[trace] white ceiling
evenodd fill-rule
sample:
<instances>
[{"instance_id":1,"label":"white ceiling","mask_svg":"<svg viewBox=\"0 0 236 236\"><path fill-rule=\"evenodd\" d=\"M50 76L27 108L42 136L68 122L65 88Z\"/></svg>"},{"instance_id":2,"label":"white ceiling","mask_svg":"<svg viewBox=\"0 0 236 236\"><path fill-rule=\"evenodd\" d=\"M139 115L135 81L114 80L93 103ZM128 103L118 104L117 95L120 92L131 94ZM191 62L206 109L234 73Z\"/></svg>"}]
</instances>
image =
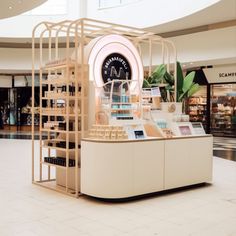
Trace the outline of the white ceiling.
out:
<instances>
[{"instance_id":1,"label":"white ceiling","mask_svg":"<svg viewBox=\"0 0 236 236\"><path fill-rule=\"evenodd\" d=\"M1 0L0 15L0 19L2 19L12 17L28 11L38 6L47 1L47 0L8 0Z\"/></svg>"},{"instance_id":2,"label":"white ceiling","mask_svg":"<svg viewBox=\"0 0 236 236\"><path fill-rule=\"evenodd\" d=\"M201 26L221 22L232 20L236 20L236 0L222 0L217 3L205 9L193 14L174 21L159 25L156 25L152 27L146 28L146 30L151 31L157 33L161 33L174 31Z\"/></svg>"},{"instance_id":3,"label":"white ceiling","mask_svg":"<svg viewBox=\"0 0 236 236\"><path fill-rule=\"evenodd\" d=\"M161 33L175 31L202 26L208 25L216 23L221 22L232 20L236 20L236 0L221 0L221 1L209 7L194 14L185 17L178 20L160 25L156 25L152 27L146 28L146 30L152 31L157 33ZM21 0L21 3L19 3L20 0L1 0L0 13L0 19L5 17L9 17L29 10L39 5L46 0ZM185 64L185 68L197 67L200 66L209 65L236 64L236 54L235 57L226 59L227 58L208 61L187 62ZM15 43L13 42L22 43L30 43L32 38L0 38L0 42L6 42ZM12 15L10 15L8 7L10 1L12 6L18 5L17 6L14 11L11 12ZM22 4L22 8L18 6Z\"/></svg>"}]
</instances>

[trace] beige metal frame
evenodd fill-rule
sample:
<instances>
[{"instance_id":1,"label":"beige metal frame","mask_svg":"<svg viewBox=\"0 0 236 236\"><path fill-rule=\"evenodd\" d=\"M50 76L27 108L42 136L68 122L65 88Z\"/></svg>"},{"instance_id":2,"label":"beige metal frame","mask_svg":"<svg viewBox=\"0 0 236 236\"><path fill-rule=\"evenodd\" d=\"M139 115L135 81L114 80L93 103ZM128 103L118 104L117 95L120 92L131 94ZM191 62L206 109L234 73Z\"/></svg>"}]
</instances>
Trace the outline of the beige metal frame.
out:
<instances>
[{"instance_id":1,"label":"beige metal frame","mask_svg":"<svg viewBox=\"0 0 236 236\"><path fill-rule=\"evenodd\" d=\"M34 122L32 124L32 182L51 189L78 197L79 193L78 184L78 168L75 169L75 190L71 191L68 186L68 177L70 153L73 151L69 149L69 143L71 135L74 134L75 146L75 157L76 167L79 165L79 151L78 147L81 138L85 137L86 133L89 116L87 113L88 109L88 89L89 83L88 66L85 60L85 46L94 38L108 34L117 34L122 35L131 40L138 49L141 56L144 55L143 51L145 47L148 48L148 61L149 75L152 71L154 48L157 46L161 48L160 53L161 62L167 65L167 70L170 71L170 64L173 63L174 74L176 79L176 49L172 42L162 38L152 33L131 27L83 18L78 20L72 21L67 20L58 23L46 22L42 22L34 27L32 34L32 113L32 120L34 121L34 103L35 95L34 88L35 80L35 74L39 69L40 77L40 120L39 139L40 145L39 162L35 159L37 158L35 147L39 143L36 143L34 137L35 133ZM66 146L65 150L66 156L66 167L55 166L58 168L63 168L66 172L66 185L63 190L57 186L51 187L50 183L56 180L51 177L51 165L43 163L43 145L42 132L47 131L47 139L51 141L51 134L56 132L51 130L44 130L42 122L42 118L45 114L42 113L42 102L44 98L42 88L44 82L42 78L43 74L51 75L53 73L59 73L63 68L65 75L64 82L67 89L67 93L64 97L66 106L65 114L48 113L48 118L64 115L66 123L66 130L62 132L65 136ZM76 81L75 86L75 94L71 97L69 94L70 74L72 67ZM69 103L72 99L74 102L74 115L70 114ZM74 131L69 131L69 120L74 118ZM43 173L44 165L48 169L46 178ZM57 85L51 81L47 81L49 89L51 89L51 84ZM50 157L52 147L46 147ZM51 100L57 101L55 96L49 99L48 106ZM81 131L78 131L79 123L79 118L81 121ZM71 56L72 50L75 54L72 61ZM45 62L53 62L58 62L49 64L45 66ZM79 83L81 87L81 93L78 92ZM36 178L36 168L40 171ZM79 100L80 102L80 114L78 110ZM59 94L57 98L61 98ZM176 93L176 86L175 87L175 95Z\"/></svg>"}]
</instances>

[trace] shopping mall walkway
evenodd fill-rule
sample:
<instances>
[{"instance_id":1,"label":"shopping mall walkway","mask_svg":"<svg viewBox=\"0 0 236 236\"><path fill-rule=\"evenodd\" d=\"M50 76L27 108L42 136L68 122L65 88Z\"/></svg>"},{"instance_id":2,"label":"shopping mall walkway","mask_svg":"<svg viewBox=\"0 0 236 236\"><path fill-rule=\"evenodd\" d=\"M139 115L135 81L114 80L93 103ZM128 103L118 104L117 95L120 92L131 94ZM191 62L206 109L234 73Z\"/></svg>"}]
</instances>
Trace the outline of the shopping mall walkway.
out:
<instances>
[{"instance_id":1,"label":"shopping mall walkway","mask_svg":"<svg viewBox=\"0 0 236 236\"><path fill-rule=\"evenodd\" d=\"M11 132L13 131L0 130L0 139L23 139L27 140L32 138L31 133L30 131L21 131ZM36 140L39 139L39 132L35 131L35 138ZM47 133L44 133L43 136L43 138L46 138Z\"/></svg>"},{"instance_id":2,"label":"shopping mall walkway","mask_svg":"<svg viewBox=\"0 0 236 236\"><path fill-rule=\"evenodd\" d=\"M216 137L214 137L213 154L215 156L229 160L236 161L236 138ZM0 130L0 139L31 139L31 132L12 132ZM38 132L35 132L35 139L39 139L39 137ZM46 138L46 134L44 134L43 138Z\"/></svg>"},{"instance_id":3,"label":"shopping mall walkway","mask_svg":"<svg viewBox=\"0 0 236 236\"><path fill-rule=\"evenodd\" d=\"M218 137L214 137L214 140L213 155L219 157L229 160L231 160L236 161L236 138L232 138Z\"/></svg>"},{"instance_id":4,"label":"shopping mall walkway","mask_svg":"<svg viewBox=\"0 0 236 236\"><path fill-rule=\"evenodd\" d=\"M104 202L97 199L90 198L83 195L77 199L31 184L31 140L0 139L0 207L1 211L0 218L0 236L49 236L53 235L62 236L153 236L212 236L236 236L236 162L214 157L213 160L213 179L212 184L176 190L165 193L159 193L152 196L125 202Z\"/></svg>"}]
</instances>

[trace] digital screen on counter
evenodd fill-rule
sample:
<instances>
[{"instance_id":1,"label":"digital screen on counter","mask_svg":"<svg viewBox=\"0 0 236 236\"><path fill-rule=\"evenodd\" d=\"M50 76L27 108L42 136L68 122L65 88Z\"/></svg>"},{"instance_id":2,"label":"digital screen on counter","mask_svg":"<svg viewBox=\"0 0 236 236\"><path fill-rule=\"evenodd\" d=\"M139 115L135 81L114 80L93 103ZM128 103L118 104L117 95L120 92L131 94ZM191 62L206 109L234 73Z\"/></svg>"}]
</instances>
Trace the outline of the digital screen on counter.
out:
<instances>
[{"instance_id":1,"label":"digital screen on counter","mask_svg":"<svg viewBox=\"0 0 236 236\"><path fill-rule=\"evenodd\" d=\"M192 123L192 127L195 128L202 128L201 123Z\"/></svg>"},{"instance_id":2,"label":"digital screen on counter","mask_svg":"<svg viewBox=\"0 0 236 236\"><path fill-rule=\"evenodd\" d=\"M136 139L140 139L144 138L144 134L143 130L136 130L134 131L135 137Z\"/></svg>"},{"instance_id":3,"label":"digital screen on counter","mask_svg":"<svg viewBox=\"0 0 236 236\"><path fill-rule=\"evenodd\" d=\"M189 126L185 125L186 126L179 126L179 128L181 135L191 135L191 131Z\"/></svg>"}]
</instances>

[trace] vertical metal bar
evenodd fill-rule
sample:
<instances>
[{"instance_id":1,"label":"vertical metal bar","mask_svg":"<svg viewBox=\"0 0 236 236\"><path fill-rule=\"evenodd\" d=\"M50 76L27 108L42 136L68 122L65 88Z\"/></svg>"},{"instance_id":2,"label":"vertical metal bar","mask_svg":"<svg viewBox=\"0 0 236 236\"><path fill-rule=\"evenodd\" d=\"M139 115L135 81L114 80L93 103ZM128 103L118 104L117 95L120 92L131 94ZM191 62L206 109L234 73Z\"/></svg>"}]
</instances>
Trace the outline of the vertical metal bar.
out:
<instances>
[{"instance_id":1,"label":"vertical metal bar","mask_svg":"<svg viewBox=\"0 0 236 236\"><path fill-rule=\"evenodd\" d=\"M85 89L88 89L85 86L86 83L85 82L84 67L85 66L84 63L84 21L81 21L81 38L80 43L81 47L80 48L81 66L81 137L82 139L85 135Z\"/></svg>"},{"instance_id":2,"label":"vertical metal bar","mask_svg":"<svg viewBox=\"0 0 236 236\"><path fill-rule=\"evenodd\" d=\"M66 192L68 192L68 187L69 169L69 123L70 119L69 110L69 78L70 74L69 59L70 40L70 34L69 27L67 31L66 44Z\"/></svg>"},{"instance_id":3,"label":"vertical metal bar","mask_svg":"<svg viewBox=\"0 0 236 236\"><path fill-rule=\"evenodd\" d=\"M42 38L44 33L43 31L40 37L40 76L39 80L40 82L40 98L39 96L40 102L39 101L40 110L40 114L39 125L39 129L40 133L39 131L40 147L40 164L39 169L40 181L42 181L42 147L43 149L42 144L42 130L41 132L42 128L42 68L43 54L42 50L43 50L42 46L43 42Z\"/></svg>"},{"instance_id":4,"label":"vertical metal bar","mask_svg":"<svg viewBox=\"0 0 236 236\"><path fill-rule=\"evenodd\" d=\"M165 41L161 40L162 50L161 54L162 56L162 64L164 64L165 60L165 47L164 42Z\"/></svg>"},{"instance_id":5,"label":"vertical metal bar","mask_svg":"<svg viewBox=\"0 0 236 236\"><path fill-rule=\"evenodd\" d=\"M206 133L209 134L211 133L211 91L212 85L208 84L207 85L207 98L206 113L206 125L205 130L206 128Z\"/></svg>"},{"instance_id":6,"label":"vertical metal bar","mask_svg":"<svg viewBox=\"0 0 236 236\"><path fill-rule=\"evenodd\" d=\"M35 118L34 111L35 93L34 89L35 90L34 86L35 86L35 54L35 40L34 33L35 35L35 30L34 28L32 35L32 184L35 180L34 167L34 161L35 155L34 157L35 152L34 145L34 128L35 130L34 123L34 116Z\"/></svg>"},{"instance_id":7,"label":"vertical metal bar","mask_svg":"<svg viewBox=\"0 0 236 236\"><path fill-rule=\"evenodd\" d=\"M152 70L152 41L153 40L149 39L149 76L151 76Z\"/></svg>"},{"instance_id":8,"label":"vertical metal bar","mask_svg":"<svg viewBox=\"0 0 236 236\"><path fill-rule=\"evenodd\" d=\"M50 29L49 34L49 61L53 60L52 59L52 51L51 47L52 47L51 30ZM51 168L52 167L48 166L48 180L50 180L51 172ZM48 148L48 156L52 156L49 154L51 154L51 150L52 149ZM48 134L48 140L50 140L51 133L49 131ZM51 87L50 84L48 89L50 92L51 88ZM49 100L48 102L50 103L51 101Z\"/></svg>"},{"instance_id":9,"label":"vertical metal bar","mask_svg":"<svg viewBox=\"0 0 236 236\"><path fill-rule=\"evenodd\" d=\"M78 25L76 22L75 29L75 69L75 74L74 72L75 80L75 105L74 109L75 113L75 194L77 198L78 196L78 191L79 193L78 184L78 155L79 150L78 148L79 144L78 121L79 117L78 110L78 105L79 107L78 100L78 87L79 82L78 73ZM83 47L83 45L80 46ZM82 119L82 117L79 118ZM81 67L80 68L81 70Z\"/></svg>"}]
</instances>

